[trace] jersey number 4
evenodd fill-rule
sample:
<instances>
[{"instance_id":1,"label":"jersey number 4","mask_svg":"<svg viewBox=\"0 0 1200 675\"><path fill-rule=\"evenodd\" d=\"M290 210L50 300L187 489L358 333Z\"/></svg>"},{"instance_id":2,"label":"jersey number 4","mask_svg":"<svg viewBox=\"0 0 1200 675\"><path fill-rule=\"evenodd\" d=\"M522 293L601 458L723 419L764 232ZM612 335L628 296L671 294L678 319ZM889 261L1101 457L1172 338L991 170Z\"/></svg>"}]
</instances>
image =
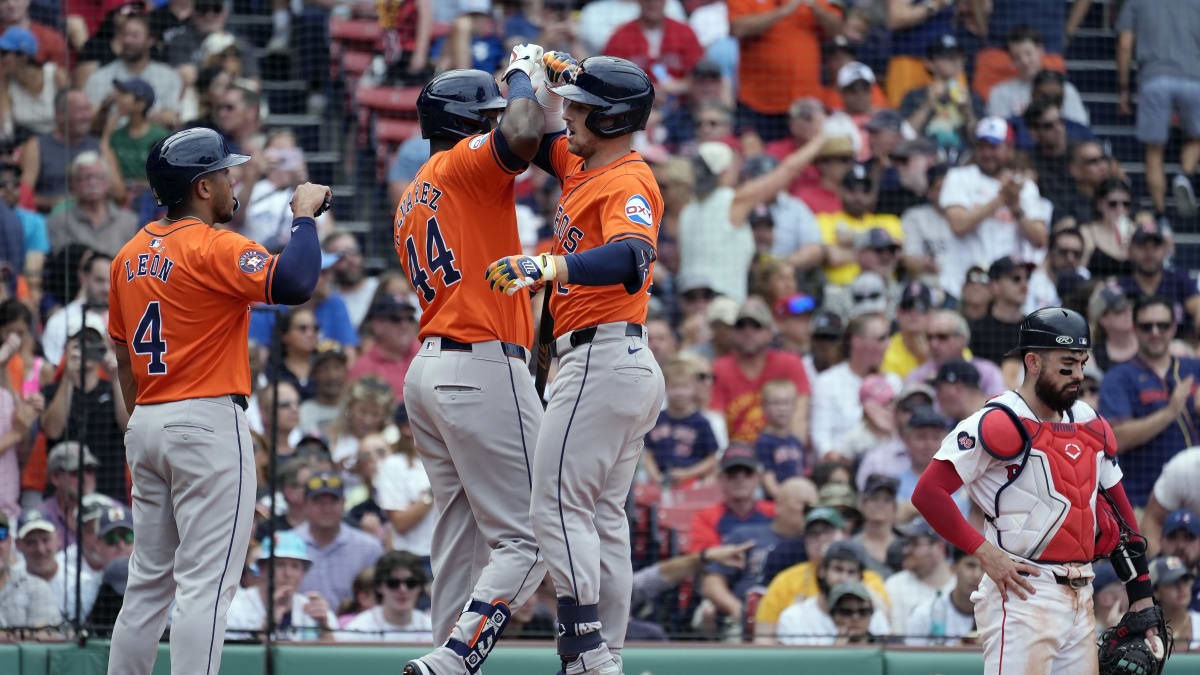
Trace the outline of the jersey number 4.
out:
<instances>
[{"instance_id":1,"label":"jersey number 4","mask_svg":"<svg viewBox=\"0 0 1200 675\"><path fill-rule=\"evenodd\" d=\"M425 255L426 264L422 264L413 236L409 235L405 242L408 274L414 289L420 292L425 303L432 303L437 291L430 284L431 272L441 271L443 285L448 287L458 283L462 277L461 272L454 267L455 257L453 251L447 248L436 217L430 217L426 222Z\"/></svg>"},{"instance_id":2,"label":"jersey number 4","mask_svg":"<svg viewBox=\"0 0 1200 675\"><path fill-rule=\"evenodd\" d=\"M134 353L141 355L149 355L150 359L147 365L147 370L149 375L159 375L167 373L167 367L162 357L167 351L167 344L163 337L161 312L158 300L149 302L143 315L138 324L133 337L132 346Z\"/></svg>"}]
</instances>

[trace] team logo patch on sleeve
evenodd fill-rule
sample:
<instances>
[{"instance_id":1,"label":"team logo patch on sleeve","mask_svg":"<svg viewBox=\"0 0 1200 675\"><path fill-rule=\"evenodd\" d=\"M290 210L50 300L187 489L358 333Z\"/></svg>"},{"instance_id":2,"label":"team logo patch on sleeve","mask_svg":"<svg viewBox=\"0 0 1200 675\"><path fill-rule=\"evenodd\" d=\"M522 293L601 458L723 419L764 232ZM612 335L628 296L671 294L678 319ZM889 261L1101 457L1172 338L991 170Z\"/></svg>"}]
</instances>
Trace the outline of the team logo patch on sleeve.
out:
<instances>
[{"instance_id":1,"label":"team logo patch on sleeve","mask_svg":"<svg viewBox=\"0 0 1200 675\"><path fill-rule=\"evenodd\" d=\"M265 267L268 259L267 254L256 250L247 250L241 254L238 263L239 269L245 273L252 274L259 272Z\"/></svg>"},{"instance_id":2,"label":"team logo patch on sleeve","mask_svg":"<svg viewBox=\"0 0 1200 675\"><path fill-rule=\"evenodd\" d=\"M976 444L976 439L967 432L962 430L957 436L957 443L961 450L969 450L974 448Z\"/></svg>"},{"instance_id":3,"label":"team logo patch on sleeve","mask_svg":"<svg viewBox=\"0 0 1200 675\"><path fill-rule=\"evenodd\" d=\"M652 227L654 224L653 214L647 199L643 195L637 194L629 198L625 205L625 213L627 217L631 222L647 227Z\"/></svg>"},{"instance_id":4,"label":"team logo patch on sleeve","mask_svg":"<svg viewBox=\"0 0 1200 675\"><path fill-rule=\"evenodd\" d=\"M484 135L480 135L473 138L469 142L469 148L473 150L479 149L486 141L488 136L485 133Z\"/></svg>"}]
</instances>

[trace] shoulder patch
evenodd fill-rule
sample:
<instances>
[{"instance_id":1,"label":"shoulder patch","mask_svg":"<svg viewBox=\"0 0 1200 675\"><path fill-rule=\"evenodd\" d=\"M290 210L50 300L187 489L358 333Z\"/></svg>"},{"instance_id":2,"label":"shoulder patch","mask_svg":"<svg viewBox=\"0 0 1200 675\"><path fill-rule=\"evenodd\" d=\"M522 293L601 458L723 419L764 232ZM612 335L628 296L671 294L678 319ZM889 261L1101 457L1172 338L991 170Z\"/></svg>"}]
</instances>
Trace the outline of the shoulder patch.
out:
<instances>
[{"instance_id":1,"label":"shoulder patch","mask_svg":"<svg viewBox=\"0 0 1200 675\"><path fill-rule=\"evenodd\" d=\"M241 271L247 274L253 274L262 270L266 264L269 256L261 251L251 249L243 252L239 258L238 262L238 266Z\"/></svg>"},{"instance_id":2,"label":"shoulder patch","mask_svg":"<svg viewBox=\"0 0 1200 675\"><path fill-rule=\"evenodd\" d=\"M958 433L957 438L957 445L962 450L970 450L974 448L976 444L976 439L965 430Z\"/></svg>"},{"instance_id":3,"label":"shoulder patch","mask_svg":"<svg viewBox=\"0 0 1200 675\"><path fill-rule=\"evenodd\" d=\"M632 222L647 227L653 227L654 223L654 219L653 214L647 199L638 193L628 198L625 207L625 216Z\"/></svg>"},{"instance_id":4,"label":"shoulder patch","mask_svg":"<svg viewBox=\"0 0 1200 675\"><path fill-rule=\"evenodd\" d=\"M483 146L487 139L487 134L483 134L485 135L480 135L473 138L469 141L469 149L476 150Z\"/></svg>"}]
</instances>

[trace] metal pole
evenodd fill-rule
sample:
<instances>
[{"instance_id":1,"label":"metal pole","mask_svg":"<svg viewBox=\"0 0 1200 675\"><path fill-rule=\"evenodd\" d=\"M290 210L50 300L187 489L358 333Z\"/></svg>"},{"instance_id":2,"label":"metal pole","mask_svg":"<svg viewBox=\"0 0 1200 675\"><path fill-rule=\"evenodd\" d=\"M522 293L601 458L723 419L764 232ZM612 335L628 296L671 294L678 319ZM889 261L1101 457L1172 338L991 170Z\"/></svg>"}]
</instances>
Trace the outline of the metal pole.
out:
<instances>
[{"instance_id":1,"label":"metal pole","mask_svg":"<svg viewBox=\"0 0 1200 675\"><path fill-rule=\"evenodd\" d=\"M269 536L274 536L274 521L277 515L277 445L278 407L277 400L280 368L282 368L282 354L281 335L276 326L282 313L280 307L260 305L254 307L251 311L270 314L274 317L269 348L268 367L273 403L265 430L269 433L268 444L269 456L268 460L270 513L268 521L271 525ZM272 642L275 625L273 601L275 590L274 562L276 553L273 540L267 562L267 622L263 643L265 648L264 659L264 675L271 675L274 671Z\"/></svg>"}]
</instances>

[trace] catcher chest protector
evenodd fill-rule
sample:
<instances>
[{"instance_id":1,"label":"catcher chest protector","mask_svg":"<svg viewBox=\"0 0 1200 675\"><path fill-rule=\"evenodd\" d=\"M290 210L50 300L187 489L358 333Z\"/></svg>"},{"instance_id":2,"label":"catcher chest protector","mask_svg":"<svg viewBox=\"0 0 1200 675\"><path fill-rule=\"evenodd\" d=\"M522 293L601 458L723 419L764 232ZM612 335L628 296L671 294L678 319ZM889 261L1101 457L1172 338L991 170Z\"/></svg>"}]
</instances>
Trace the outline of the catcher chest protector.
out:
<instances>
[{"instance_id":1,"label":"catcher chest protector","mask_svg":"<svg viewBox=\"0 0 1200 675\"><path fill-rule=\"evenodd\" d=\"M593 133L603 138L612 138L644 129L651 111L655 95L651 80L643 70L629 60L608 56L594 56L586 59L581 63L574 83L557 87L553 91L564 98L593 108L585 120L585 126Z\"/></svg>"}]
</instances>

